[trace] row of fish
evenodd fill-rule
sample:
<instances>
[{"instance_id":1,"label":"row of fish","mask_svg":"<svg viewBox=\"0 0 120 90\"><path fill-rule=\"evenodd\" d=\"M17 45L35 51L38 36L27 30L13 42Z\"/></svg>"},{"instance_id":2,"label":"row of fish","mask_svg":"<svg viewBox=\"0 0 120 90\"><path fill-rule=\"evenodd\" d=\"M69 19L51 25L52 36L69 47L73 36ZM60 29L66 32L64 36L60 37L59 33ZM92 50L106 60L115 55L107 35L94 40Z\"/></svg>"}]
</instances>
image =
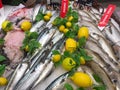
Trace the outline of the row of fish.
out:
<instances>
[{"instance_id":1,"label":"row of fish","mask_svg":"<svg viewBox=\"0 0 120 90\"><path fill-rule=\"evenodd\" d=\"M99 30L98 26L97 26L102 15L101 12L96 9L92 7L89 11L85 9L81 10L76 7L73 7L73 9L78 11L79 15L79 26L86 26L89 28L89 32L90 36L85 46L87 54L93 57L93 61L88 63L87 64L86 66L82 66L77 69L90 75L96 85L98 84L94 79L92 76L93 73L97 73L102 79L103 83L107 86L107 90L120 90L120 64L119 60L120 56L119 49L120 45L119 42L120 32L120 28L110 21L108 25L109 26L106 26L102 32ZM55 70L54 65L52 61L51 62L52 51L56 49L59 49L62 53L64 49L64 43L65 39L63 35L63 34L56 30L58 28L52 27L52 22L58 15L59 17L59 12L57 11L50 11L52 12L52 16L49 22L47 22L47 23L42 20L38 22L35 22L35 17L40 10L42 10L44 14L46 11L47 13L46 6L42 5L37 5L33 8L34 12L34 15L32 16L33 26L30 31L33 32L35 31L39 33L38 41L40 42L41 46L40 48L36 50L34 54L32 56L28 55L24 58L23 58L22 62L18 64L15 71L13 72L9 82L5 89L6 90L33 90L46 79L49 78L50 74ZM48 86L45 90L63 90L63 80L65 84L66 79L69 83L69 80L67 80L68 74L67 72L59 77ZM16 23L16 20L12 20L15 21Z\"/></svg>"}]
</instances>

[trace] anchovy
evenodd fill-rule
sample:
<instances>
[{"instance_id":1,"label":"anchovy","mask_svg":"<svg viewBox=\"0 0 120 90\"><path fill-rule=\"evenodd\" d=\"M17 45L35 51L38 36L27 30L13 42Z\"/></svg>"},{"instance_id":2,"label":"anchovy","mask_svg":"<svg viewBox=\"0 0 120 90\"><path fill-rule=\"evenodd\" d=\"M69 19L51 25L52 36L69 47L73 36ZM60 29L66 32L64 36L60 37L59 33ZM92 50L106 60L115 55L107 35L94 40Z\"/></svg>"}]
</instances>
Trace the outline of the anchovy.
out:
<instances>
[{"instance_id":1,"label":"anchovy","mask_svg":"<svg viewBox=\"0 0 120 90\"><path fill-rule=\"evenodd\" d=\"M92 62L87 63L88 66L93 69L94 72L98 75L99 75L99 78L100 76L103 82L106 86L107 88L105 89L110 90L115 90L115 88L111 81L108 77L104 71L104 70L101 69L99 65L98 65L94 62L90 61Z\"/></svg>"},{"instance_id":2,"label":"anchovy","mask_svg":"<svg viewBox=\"0 0 120 90\"><path fill-rule=\"evenodd\" d=\"M114 27L111 23L109 27L108 25L104 30L104 32L107 38L111 41L112 41L113 44L115 44L119 42L120 40L120 35L119 31L115 28L115 25ZM120 45L120 44L119 43L119 45Z\"/></svg>"},{"instance_id":3,"label":"anchovy","mask_svg":"<svg viewBox=\"0 0 120 90\"><path fill-rule=\"evenodd\" d=\"M89 28L89 32L90 36L94 38L94 39L99 38L96 36L98 35L102 36L104 38L106 37L101 33L96 24L86 21L82 21L78 23L80 24L78 25L83 26L87 26ZM97 35L96 35L96 34L97 34Z\"/></svg>"},{"instance_id":4,"label":"anchovy","mask_svg":"<svg viewBox=\"0 0 120 90\"><path fill-rule=\"evenodd\" d=\"M90 18L94 20L94 21L98 21L98 20L95 15L90 12L86 10L84 10L85 12L89 14Z\"/></svg>"},{"instance_id":5,"label":"anchovy","mask_svg":"<svg viewBox=\"0 0 120 90\"><path fill-rule=\"evenodd\" d=\"M90 76L92 80L95 85L100 85L98 82L97 83L93 76L94 72L87 66L81 66L81 67L85 73L86 73Z\"/></svg>"},{"instance_id":6,"label":"anchovy","mask_svg":"<svg viewBox=\"0 0 120 90\"><path fill-rule=\"evenodd\" d=\"M68 72L63 74L57 78L49 85L48 86L45 90L56 90L54 88L58 86L66 80L68 76ZM62 88L62 90L63 90L63 89Z\"/></svg>"},{"instance_id":7,"label":"anchovy","mask_svg":"<svg viewBox=\"0 0 120 90\"><path fill-rule=\"evenodd\" d=\"M113 69L118 72L120 71L119 66L117 66L113 63L111 61L107 54L101 49L103 48L100 48L97 44L93 42L88 40L86 43L86 48L91 50L96 53L99 54L102 59L108 64L110 64Z\"/></svg>"},{"instance_id":8,"label":"anchovy","mask_svg":"<svg viewBox=\"0 0 120 90\"><path fill-rule=\"evenodd\" d=\"M120 69L120 65L118 61L117 60L116 56L115 56L111 46L110 45L107 41L107 40L99 36L98 42L100 46L105 52L112 60L112 63L115 63L116 66L119 66Z\"/></svg>"}]
</instances>

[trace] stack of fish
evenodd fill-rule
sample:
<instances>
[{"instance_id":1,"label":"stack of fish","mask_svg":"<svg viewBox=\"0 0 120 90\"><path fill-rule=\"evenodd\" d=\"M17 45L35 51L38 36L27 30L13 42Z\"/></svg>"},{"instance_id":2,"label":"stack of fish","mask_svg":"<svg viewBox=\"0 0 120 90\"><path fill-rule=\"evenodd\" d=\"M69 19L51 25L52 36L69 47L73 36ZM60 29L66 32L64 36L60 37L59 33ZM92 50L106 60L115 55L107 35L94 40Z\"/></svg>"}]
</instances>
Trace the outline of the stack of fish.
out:
<instances>
[{"instance_id":1,"label":"stack of fish","mask_svg":"<svg viewBox=\"0 0 120 90\"><path fill-rule=\"evenodd\" d=\"M8 84L5 88L5 90L34 90L35 87L42 83L46 83L44 81L44 79L51 77L50 76L49 74L55 70L53 62L51 61L52 53L53 50L58 49L62 52L63 52L65 39L63 34L57 30L56 31L57 28L52 26L52 23L57 16L59 16L59 11L52 10L52 16L50 20L51 21L46 22L42 20L38 22L35 22L35 18L38 13L41 9L43 13L50 11L51 10L47 10L46 6L38 4L34 8L28 9L21 9L17 10L8 16L7 20L9 20L16 24L15 25L16 30L19 30L19 25L23 20L28 19L33 22L33 25L29 32L38 32L39 36L37 40L41 45L41 47L37 49L33 55L32 56L28 54L24 58L23 54L14 54L17 59L15 60L19 60L21 61L15 61L17 62L11 61L12 65L14 64L12 63L17 64L16 70L14 67L13 72L10 68L11 74L10 76L9 74L10 80ZM81 10L77 5L74 7L73 3L71 3L73 7L72 8L78 12L79 16L79 23L78 21L79 26L85 26L89 28L89 39L88 39L85 47L88 55L92 56L93 61L89 62L86 66L81 66L79 71L83 71L87 73L92 77L92 73L97 73L102 79L103 83L107 86L107 90L120 90L120 61L119 63L120 55L120 30L119 26L116 21L112 18L110 20L108 24L104 29L103 31L99 31L98 24L100 20L102 15L101 11L102 7L100 10L94 9L96 8L90 7L89 9L84 7ZM62 82L67 80L68 73L66 73L59 77L46 88L46 90L63 90L62 85L60 85ZM5 46L4 50L10 60L11 54L11 52L8 52L9 44L7 43L11 37L12 37L14 33L12 31L12 35L10 38L9 35L11 33L7 33L7 35L5 35ZM19 41L21 42L24 38L24 34L20 34L19 31L15 31L14 30L15 34L22 35ZM4 75L7 77L7 75L8 71L6 71ZM62 88L55 89L56 86L57 88L57 85ZM94 81L96 80L93 80L96 85L98 83ZM14 39L18 39L16 38L14 37ZM38 90L42 90L44 89L40 89ZM20 46L22 45L17 45Z\"/></svg>"}]
</instances>

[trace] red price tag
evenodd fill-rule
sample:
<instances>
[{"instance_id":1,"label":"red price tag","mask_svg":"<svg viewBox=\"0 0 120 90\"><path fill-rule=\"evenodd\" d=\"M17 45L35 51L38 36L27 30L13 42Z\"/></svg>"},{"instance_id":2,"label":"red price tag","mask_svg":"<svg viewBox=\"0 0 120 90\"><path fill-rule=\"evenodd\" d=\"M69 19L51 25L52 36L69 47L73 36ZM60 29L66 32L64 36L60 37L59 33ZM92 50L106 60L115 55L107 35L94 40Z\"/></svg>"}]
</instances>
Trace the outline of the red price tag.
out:
<instances>
[{"instance_id":1,"label":"red price tag","mask_svg":"<svg viewBox=\"0 0 120 90\"><path fill-rule=\"evenodd\" d=\"M98 25L100 27L104 27L108 24L109 20L110 19L112 14L114 11L116 7L116 5L110 4L107 8L100 21Z\"/></svg>"},{"instance_id":2,"label":"red price tag","mask_svg":"<svg viewBox=\"0 0 120 90\"><path fill-rule=\"evenodd\" d=\"M68 1L70 0L62 0L61 8L60 17L64 18L65 17L68 10Z\"/></svg>"},{"instance_id":3,"label":"red price tag","mask_svg":"<svg viewBox=\"0 0 120 90\"><path fill-rule=\"evenodd\" d=\"M2 2L2 0L0 0L0 8L2 8L3 7Z\"/></svg>"}]
</instances>

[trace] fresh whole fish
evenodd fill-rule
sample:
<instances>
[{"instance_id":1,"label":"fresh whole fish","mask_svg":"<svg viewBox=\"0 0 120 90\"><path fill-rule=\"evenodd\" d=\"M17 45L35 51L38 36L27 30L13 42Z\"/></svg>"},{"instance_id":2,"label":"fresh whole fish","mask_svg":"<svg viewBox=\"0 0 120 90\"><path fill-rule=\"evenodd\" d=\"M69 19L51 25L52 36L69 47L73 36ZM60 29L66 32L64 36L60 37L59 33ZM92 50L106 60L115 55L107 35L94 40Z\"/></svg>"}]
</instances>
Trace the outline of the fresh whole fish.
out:
<instances>
[{"instance_id":1,"label":"fresh whole fish","mask_svg":"<svg viewBox=\"0 0 120 90\"><path fill-rule=\"evenodd\" d=\"M58 90L57 88L57 86L58 86L66 80L68 76L68 73L69 72L65 73L60 76L53 81L45 90L54 90ZM63 89L61 86L62 89L59 89L60 90L64 90ZM56 88L56 89L55 89L55 88Z\"/></svg>"},{"instance_id":2,"label":"fresh whole fish","mask_svg":"<svg viewBox=\"0 0 120 90\"><path fill-rule=\"evenodd\" d=\"M33 11L33 16L32 21L34 22L39 11L41 7L41 4L39 4L35 5L35 7L33 9L34 13Z\"/></svg>"},{"instance_id":3,"label":"fresh whole fish","mask_svg":"<svg viewBox=\"0 0 120 90\"><path fill-rule=\"evenodd\" d=\"M108 56L112 59L112 63L116 64L116 66L119 66L120 69L120 64L119 64L115 55L113 51L111 46L110 45L107 41L108 40L106 40L100 36L99 37L98 42L100 46L105 52L105 54L106 52Z\"/></svg>"},{"instance_id":4,"label":"fresh whole fish","mask_svg":"<svg viewBox=\"0 0 120 90\"><path fill-rule=\"evenodd\" d=\"M102 36L104 38L106 37L101 33L96 24L86 21L81 21L80 23L79 21L79 26L87 26L89 28L89 32L90 36L94 38L94 39L98 38L96 35L96 34Z\"/></svg>"},{"instance_id":5,"label":"fresh whole fish","mask_svg":"<svg viewBox=\"0 0 120 90\"><path fill-rule=\"evenodd\" d=\"M97 65L94 61L93 63L92 61L88 63L88 67L89 65L91 69L92 68L95 73L97 73L98 76L99 74L99 78L100 76L103 82L106 86L107 87L106 90L115 90L115 87L114 86L104 71L105 70L103 70L98 66L100 65Z\"/></svg>"},{"instance_id":6,"label":"fresh whole fish","mask_svg":"<svg viewBox=\"0 0 120 90\"><path fill-rule=\"evenodd\" d=\"M53 67L53 62L51 60L52 55L52 51L56 49L62 50L62 49L64 46L64 37L61 41L61 38L59 42L58 40L56 44L57 46L58 47L55 46L51 51L47 58L50 62L46 67L42 73L39 77L37 81L35 83L33 87L33 88L37 86L49 73L49 71L50 73ZM54 41L54 40L53 39L53 41Z\"/></svg>"},{"instance_id":7,"label":"fresh whole fish","mask_svg":"<svg viewBox=\"0 0 120 90\"><path fill-rule=\"evenodd\" d=\"M48 62L50 61L50 58L46 60L45 61L46 56L48 56L50 55L46 53L49 53L52 54L51 50L49 51L48 49L47 52L45 52L44 57L43 54L39 54L42 55L42 57L38 56L41 57L35 60L33 60L33 62L31 64L29 71L26 73L24 78L22 78L22 79L17 86L17 90L19 90L21 88L24 90L25 88L25 90L30 88L31 86L34 82L35 81L37 80L43 71L46 65L47 65L47 63L49 67L51 67L51 69L49 68L47 68L47 71L52 71L51 70L52 69L53 65L54 64L48 64ZM57 43L60 39L60 37L57 42L56 41L56 45L54 41L53 45L54 45L52 50L54 50L56 48L61 47L59 45L61 44ZM37 64L38 67L39 63L38 65L39 61L40 63L41 68L40 66L41 69L39 71L37 70L33 71ZM37 76L35 78L29 77L32 75L30 74L35 75ZM44 79L46 76L42 76L42 78L40 77L41 79ZM44 75L47 75L48 72L47 73ZM49 45L48 48L49 50ZM26 84L27 82L27 86ZM29 83L30 82L32 83Z\"/></svg>"},{"instance_id":8,"label":"fresh whole fish","mask_svg":"<svg viewBox=\"0 0 120 90\"><path fill-rule=\"evenodd\" d=\"M16 72L15 70L8 84L5 89L6 90L13 90L18 81L19 81L27 69L28 68L28 64L24 63L20 64L17 66Z\"/></svg>"},{"instance_id":9,"label":"fresh whole fish","mask_svg":"<svg viewBox=\"0 0 120 90\"><path fill-rule=\"evenodd\" d=\"M104 32L107 38L111 41L112 41L113 44L117 44L116 43L120 45L119 43L120 39L120 35L119 31L115 28L116 27L111 24L111 26L106 27L104 30Z\"/></svg>"},{"instance_id":10,"label":"fresh whole fish","mask_svg":"<svg viewBox=\"0 0 120 90\"><path fill-rule=\"evenodd\" d=\"M87 49L86 51L88 52L86 53L94 58L91 59L101 67L101 69L103 69L111 80L113 84L114 82L114 85L117 85L116 88L119 88L119 82L120 84L119 80L120 78L119 73L118 73L113 70L111 69L113 68L108 67L110 66L106 64L98 55L91 51ZM120 89L115 89L118 90Z\"/></svg>"},{"instance_id":11,"label":"fresh whole fish","mask_svg":"<svg viewBox=\"0 0 120 90\"><path fill-rule=\"evenodd\" d=\"M120 68L119 66L115 66L117 65L113 63L108 56L102 49L103 48L100 48L97 44L93 42L88 40L86 43L86 48L91 50L96 53L108 64L110 64L110 65L115 71L119 72L120 71L119 67Z\"/></svg>"},{"instance_id":12,"label":"fresh whole fish","mask_svg":"<svg viewBox=\"0 0 120 90\"><path fill-rule=\"evenodd\" d=\"M91 78L94 84L97 85L101 85L97 82L96 81L93 76L94 72L91 70L92 69L87 66L80 66L84 72L88 74Z\"/></svg>"}]
</instances>

